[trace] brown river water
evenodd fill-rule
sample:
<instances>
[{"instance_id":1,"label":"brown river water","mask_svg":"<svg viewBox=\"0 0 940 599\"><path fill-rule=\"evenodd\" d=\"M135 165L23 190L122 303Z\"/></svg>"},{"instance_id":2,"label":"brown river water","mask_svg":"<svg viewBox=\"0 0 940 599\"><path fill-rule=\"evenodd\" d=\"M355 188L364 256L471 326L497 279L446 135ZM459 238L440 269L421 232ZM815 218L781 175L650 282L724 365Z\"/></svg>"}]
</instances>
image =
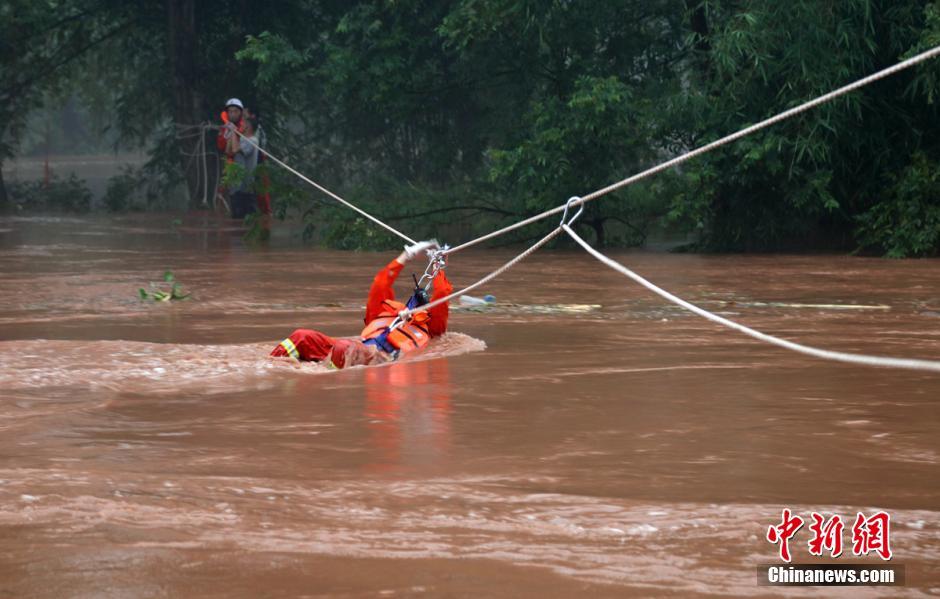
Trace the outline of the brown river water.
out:
<instances>
[{"instance_id":1,"label":"brown river water","mask_svg":"<svg viewBox=\"0 0 940 599\"><path fill-rule=\"evenodd\" d=\"M906 586L889 589L891 597L940 594L940 375L828 363L767 346L672 307L576 250L541 251L483 290L499 299L492 308L453 310L449 333L426 354L390 365L334 371L266 356L294 327L319 328L338 336L357 333L370 278L396 253L353 253L304 248L279 228L267 247L247 247L232 224L193 217L173 228L168 215L128 219L0 218L0 597L111 597L412 596L492 597L809 595L812 591L757 586L756 566L778 562L777 548L764 538L786 507L808 519L814 510L846 519L846 553L828 563L883 563L876 555L854 558L850 531L856 512L890 512L893 562L906 567ZM811 345L844 351L940 359L940 262L829 256L711 256L615 251L615 257L676 294L760 330ZM471 283L514 255L510 250L473 250L453 256L448 272L457 287ZM193 299L170 303L141 303L136 289L160 278L171 268ZM790 542L795 562L808 562L808 525ZM881 596L885 588L827 589L827 596Z\"/></svg>"}]
</instances>

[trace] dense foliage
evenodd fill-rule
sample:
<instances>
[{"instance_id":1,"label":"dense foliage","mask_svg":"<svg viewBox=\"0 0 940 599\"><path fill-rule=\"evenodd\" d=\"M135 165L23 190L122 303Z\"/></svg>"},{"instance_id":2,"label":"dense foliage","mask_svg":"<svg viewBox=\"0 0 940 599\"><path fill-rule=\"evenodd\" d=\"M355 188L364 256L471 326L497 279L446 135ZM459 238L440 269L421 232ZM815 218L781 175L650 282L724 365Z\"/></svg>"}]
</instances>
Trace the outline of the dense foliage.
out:
<instances>
[{"instance_id":1,"label":"dense foliage","mask_svg":"<svg viewBox=\"0 0 940 599\"><path fill-rule=\"evenodd\" d=\"M34 98L47 78L111 107L123 135L153 145L152 173L187 178L196 197L190 160L196 139L176 139L176 126L216 120L224 97L236 95L260 110L272 151L415 236L436 233L454 240L560 204L571 195L587 193L672 155L703 144L940 43L940 3L936 0L791 0L619 0L596 2L561 0L413 0L379 1L293 0L280 3L81 0L65 2L25 2L23 12L3 12L5 29L25 18L34 38L58 43L21 56L3 47L4 86L14 71L40 68L50 47L81 60L87 75L26 79ZM602 245L640 244L655 227L695 234L696 247L713 250L840 249L875 251L893 256L934 255L940 251L940 143L937 138L940 67L936 61L898 75L590 205L581 223ZM276 213L304 215L310 234L339 247L383 246L394 242L272 167ZM15 144L18 121L0 134L0 160ZM69 31L93 47L70 46ZM544 232L536 226L519 238ZM107 205L121 209L117 195Z\"/></svg>"}]
</instances>

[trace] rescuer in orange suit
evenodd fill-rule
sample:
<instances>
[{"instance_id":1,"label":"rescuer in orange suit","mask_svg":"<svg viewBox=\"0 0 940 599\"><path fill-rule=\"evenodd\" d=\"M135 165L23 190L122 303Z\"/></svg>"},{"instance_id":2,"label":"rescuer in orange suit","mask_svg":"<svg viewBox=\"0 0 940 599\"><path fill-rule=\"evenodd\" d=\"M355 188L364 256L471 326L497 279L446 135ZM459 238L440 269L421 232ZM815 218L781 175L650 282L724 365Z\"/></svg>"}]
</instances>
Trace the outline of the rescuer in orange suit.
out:
<instances>
[{"instance_id":1,"label":"rescuer in orange suit","mask_svg":"<svg viewBox=\"0 0 940 599\"><path fill-rule=\"evenodd\" d=\"M392 286L406 263L417 255L437 246L435 241L423 241L407 247L405 251L376 274L369 291L364 321L366 326L357 338L333 338L319 331L307 329L297 329L273 350L271 355L277 357L290 357L303 361L325 362L335 368L394 360L402 355L424 348L432 338L442 335L446 332L449 309L447 301L424 312L415 312L409 320L400 321L397 314L406 308L413 309L448 295L454 291L442 267L432 277L433 292L429 299L426 290L417 285L413 294L405 304L395 301Z\"/></svg>"}]
</instances>

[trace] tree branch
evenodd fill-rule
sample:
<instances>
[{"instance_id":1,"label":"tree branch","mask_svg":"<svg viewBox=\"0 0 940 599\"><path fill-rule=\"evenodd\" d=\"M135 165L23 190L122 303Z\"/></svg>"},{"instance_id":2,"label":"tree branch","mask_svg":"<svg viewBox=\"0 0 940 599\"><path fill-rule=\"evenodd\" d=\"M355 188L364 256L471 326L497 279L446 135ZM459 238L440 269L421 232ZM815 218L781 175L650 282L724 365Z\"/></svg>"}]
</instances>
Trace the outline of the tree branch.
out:
<instances>
[{"instance_id":1,"label":"tree branch","mask_svg":"<svg viewBox=\"0 0 940 599\"><path fill-rule=\"evenodd\" d=\"M9 45L14 46L22 46L37 36L44 35L65 25L73 21L84 18L88 16L103 11L100 6L95 9L90 9L67 16L39 31L29 33L21 37L9 41Z\"/></svg>"},{"instance_id":2,"label":"tree branch","mask_svg":"<svg viewBox=\"0 0 940 599\"><path fill-rule=\"evenodd\" d=\"M24 90L56 72L56 71L82 56L90 50L125 30L135 23L137 19L132 19L118 26L96 40L90 42L56 63L38 69L36 74L15 86L12 90L7 92L5 99L14 97L20 95Z\"/></svg>"},{"instance_id":3,"label":"tree branch","mask_svg":"<svg viewBox=\"0 0 940 599\"><path fill-rule=\"evenodd\" d=\"M499 214L505 216L519 216L519 214L505 210L488 206L468 205L462 205L436 209L414 214L388 216L382 217L386 220L393 221L398 221L408 219L419 218L435 214L466 210L476 210L480 212L487 212Z\"/></svg>"}]
</instances>

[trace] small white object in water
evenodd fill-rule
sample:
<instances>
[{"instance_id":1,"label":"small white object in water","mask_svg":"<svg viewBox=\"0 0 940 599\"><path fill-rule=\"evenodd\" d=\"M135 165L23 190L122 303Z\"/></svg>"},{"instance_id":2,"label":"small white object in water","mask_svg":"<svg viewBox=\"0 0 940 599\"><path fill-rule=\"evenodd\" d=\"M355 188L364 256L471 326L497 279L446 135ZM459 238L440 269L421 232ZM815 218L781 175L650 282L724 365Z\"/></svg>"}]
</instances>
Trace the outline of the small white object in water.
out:
<instances>
[{"instance_id":1,"label":"small white object in water","mask_svg":"<svg viewBox=\"0 0 940 599\"><path fill-rule=\"evenodd\" d=\"M459 301L461 305L472 306L478 306L487 305L495 302L495 297L491 295L487 295L483 298L479 298L467 295L459 296Z\"/></svg>"},{"instance_id":2,"label":"small white object in water","mask_svg":"<svg viewBox=\"0 0 940 599\"><path fill-rule=\"evenodd\" d=\"M22 494L20 498L23 501L29 503L34 502L39 500L40 499L36 496L26 494Z\"/></svg>"}]
</instances>

